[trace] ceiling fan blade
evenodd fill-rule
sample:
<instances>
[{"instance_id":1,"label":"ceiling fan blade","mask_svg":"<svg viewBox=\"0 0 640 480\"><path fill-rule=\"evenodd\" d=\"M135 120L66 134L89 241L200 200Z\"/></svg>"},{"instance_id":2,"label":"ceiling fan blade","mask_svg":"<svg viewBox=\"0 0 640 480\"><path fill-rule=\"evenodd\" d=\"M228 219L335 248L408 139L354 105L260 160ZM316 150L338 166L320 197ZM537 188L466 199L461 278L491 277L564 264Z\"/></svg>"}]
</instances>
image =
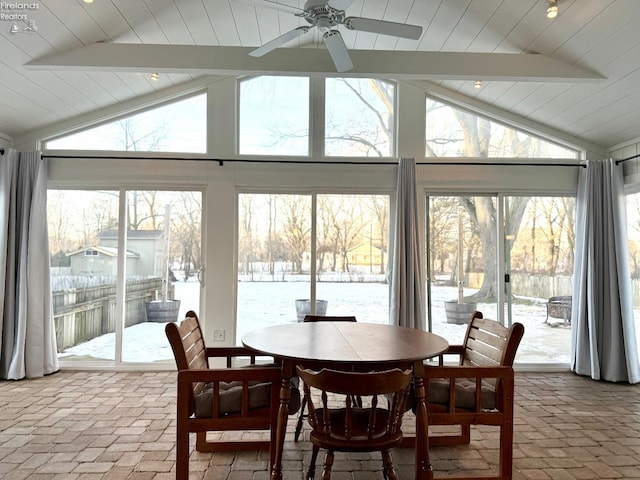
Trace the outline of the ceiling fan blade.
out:
<instances>
[{"instance_id":1,"label":"ceiling fan blade","mask_svg":"<svg viewBox=\"0 0 640 480\"><path fill-rule=\"evenodd\" d=\"M298 37L308 32L311 27L305 27L299 27L293 30L289 31L282 35L268 42L254 50L248 53L254 57L260 57L264 55Z\"/></svg>"},{"instance_id":2,"label":"ceiling fan blade","mask_svg":"<svg viewBox=\"0 0 640 480\"><path fill-rule=\"evenodd\" d=\"M270 8L279 10L297 15L304 13L304 10L299 8L286 5L278 3L274 1L268 0L240 0L241 2L254 5L259 7Z\"/></svg>"},{"instance_id":3,"label":"ceiling fan blade","mask_svg":"<svg viewBox=\"0 0 640 480\"><path fill-rule=\"evenodd\" d=\"M345 72L352 69L353 65L346 47L339 31L335 30L329 30L323 34L323 39L335 66L338 72Z\"/></svg>"},{"instance_id":4,"label":"ceiling fan blade","mask_svg":"<svg viewBox=\"0 0 640 480\"><path fill-rule=\"evenodd\" d=\"M329 0L327 3L330 7L335 9L344 11L345 10L352 4L354 3L354 0Z\"/></svg>"},{"instance_id":5,"label":"ceiling fan blade","mask_svg":"<svg viewBox=\"0 0 640 480\"><path fill-rule=\"evenodd\" d=\"M359 17L348 17L344 20L344 24L348 29L375 33L418 40L422 34L422 27L420 26L393 22Z\"/></svg>"}]
</instances>

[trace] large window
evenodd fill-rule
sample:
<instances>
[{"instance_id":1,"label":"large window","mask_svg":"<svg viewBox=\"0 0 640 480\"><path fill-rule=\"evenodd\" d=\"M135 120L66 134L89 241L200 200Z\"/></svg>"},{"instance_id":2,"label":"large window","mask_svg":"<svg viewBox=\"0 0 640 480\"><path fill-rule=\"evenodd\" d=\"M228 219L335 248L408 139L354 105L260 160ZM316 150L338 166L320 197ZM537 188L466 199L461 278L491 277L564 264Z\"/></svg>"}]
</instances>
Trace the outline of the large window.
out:
<instances>
[{"instance_id":1,"label":"large window","mask_svg":"<svg viewBox=\"0 0 640 480\"><path fill-rule=\"evenodd\" d=\"M470 196L428 196L428 308L433 332L441 335L454 344L462 341L470 315L477 309L488 318L498 319L507 325L517 321L524 324L526 332L518 352L517 362L569 364L571 328L572 277L575 234L575 199L571 197ZM504 235L504 273L499 264L499 231ZM552 309L548 308L549 300L556 297L562 298ZM500 201L503 207L503 215L496 209Z\"/></svg>"},{"instance_id":2,"label":"large window","mask_svg":"<svg viewBox=\"0 0 640 480\"><path fill-rule=\"evenodd\" d=\"M427 97L426 104L426 157L512 158L578 158L578 152L524 132L462 109L456 108Z\"/></svg>"},{"instance_id":3,"label":"large window","mask_svg":"<svg viewBox=\"0 0 640 480\"><path fill-rule=\"evenodd\" d=\"M207 129L206 106L206 94L201 94L170 103L139 113L121 118L99 126L45 141L46 150L96 150L113 151L206 153L206 133Z\"/></svg>"},{"instance_id":4,"label":"large window","mask_svg":"<svg viewBox=\"0 0 640 480\"><path fill-rule=\"evenodd\" d=\"M318 92L312 92L309 77L285 77L261 76L244 79L239 82L239 117L238 150L241 155L309 156L312 143L324 141L324 155L328 157L392 157L395 151L395 83L377 79L355 78L327 78L324 85L324 105L314 105L319 109L324 107L324 111L315 111L310 115L311 96ZM324 118L324 126L317 124L316 119ZM316 82L312 88L322 87Z\"/></svg>"},{"instance_id":5,"label":"large window","mask_svg":"<svg viewBox=\"0 0 640 480\"><path fill-rule=\"evenodd\" d=\"M190 309L199 310L200 286L196 275L200 266L201 192L144 190L130 191L49 190L48 195L48 222L52 263L51 280L54 303L54 319L60 359L81 361L154 362L173 359L164 331L165 323L181 318ZM126 204L126 230L119 214L121 201ZM127 230L123 239L118 233Z\"/></svg>"},{"instance_id":6,"label":"large window","mask_svg":"<svg viewBox=\"0 0 640 480\"><path fill-rule=\"evenodd\" d=\"M239 116L238 149L240 154L251 155L284 155L309 156L309 79L304 77L286 77L260 76L239 81Z\"/></svg>"},{"instance_id":7,"label":"large window","mask_svg":"<svg viewBox=\"0 0 640 480\"><path fill-rule=\"evenodd\" d=\"M324 315L355 315L359 321L387 323L389 316L388 255L389 195L375 195L311 194L307 195L243 193L239 195L238 242L237 343L247 331L264 326L302 321L305 314L314 313Z\"/></svg>"},{"instance_id":8,"label":"large window","mask_svg":"<svg viewBox=\"0 0 640 480\"><path fill-rule=\"evenodd\" d=\"M325 156L391 157L394 153L395 117L395 84L384 80L355 78L327 78L325 84Z\"/></svg>"}]
</instances>

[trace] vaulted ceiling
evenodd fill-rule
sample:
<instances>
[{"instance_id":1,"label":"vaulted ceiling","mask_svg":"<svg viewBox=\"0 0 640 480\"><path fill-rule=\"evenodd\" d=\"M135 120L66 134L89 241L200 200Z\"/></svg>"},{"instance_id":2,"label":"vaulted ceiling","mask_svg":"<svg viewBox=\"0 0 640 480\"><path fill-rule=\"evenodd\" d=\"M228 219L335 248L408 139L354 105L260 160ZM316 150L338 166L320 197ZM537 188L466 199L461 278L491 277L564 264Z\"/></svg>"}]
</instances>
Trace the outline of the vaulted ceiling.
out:
<instances>
[{"instance_id":1,"label":"vaulted ceiling","mask_svg":"<svg viewBox=\"0 0 640 480\"><path fill-rule=\"evenodd\" d=\"M431 81L436 88L532 120L605 149L640 138L640 7L637 0L559 0L557 18L546 18L547 0L356 0L347 7L346 16L371 18L422 26L422 33L416 41L338 27L355 66L343 75ZM251 50L308 22L286 10L304 9L303 0L272 0L294 9L267 8L268 0L94 0L90 5L81 0L44 0L30 4L38 8L15 10L3 2L0 23L0 133L16 138L30 131L207 75L308 73L325 76L338 74L316 28L258 59L247 55ZM159 81L151 80L149 72L160 72ZM474 88L475 80L482 80L482 88Z\"/></svg>"}]
</instances>

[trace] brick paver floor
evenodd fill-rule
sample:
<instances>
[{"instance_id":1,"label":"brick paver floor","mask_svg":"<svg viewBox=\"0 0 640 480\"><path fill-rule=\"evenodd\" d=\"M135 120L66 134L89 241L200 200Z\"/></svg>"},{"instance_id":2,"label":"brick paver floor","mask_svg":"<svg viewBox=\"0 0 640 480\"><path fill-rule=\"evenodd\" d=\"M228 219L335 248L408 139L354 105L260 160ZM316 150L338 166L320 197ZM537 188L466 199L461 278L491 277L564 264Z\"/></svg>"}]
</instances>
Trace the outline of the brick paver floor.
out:
<instances>
[{"instance_id":1,"label":"brick paver floor","mask_svg":"<svg viewBox=\"0 0 640 480\"><path fill-rule=\"evenodd\" d=\"M175 372L136 372L64 371L40 379L0 382L0 479L174 480L175 452ZM537 373L524 372L516 374L516 406L513 479L577 479L640 479L640 386L599 382L567 373ZM485 475L496 471L498 452L497 428L472 428L472 442L469 446L431 448L434 471L439 475L469 473ZM193 452L191 456L191 478L207 480L268 480L268 452L247 452L206 454ZM379 454L336 454L332 480L381 479ZM284 480L302 480L310 454L307 427L303 441L293 442L294 418L290 418L285 449ZM409 449L397 449L393 453L400 479L413 479L413 452ZM409 416L404 422L409 429L412 420Z\"/></svg>"}]
</instances>

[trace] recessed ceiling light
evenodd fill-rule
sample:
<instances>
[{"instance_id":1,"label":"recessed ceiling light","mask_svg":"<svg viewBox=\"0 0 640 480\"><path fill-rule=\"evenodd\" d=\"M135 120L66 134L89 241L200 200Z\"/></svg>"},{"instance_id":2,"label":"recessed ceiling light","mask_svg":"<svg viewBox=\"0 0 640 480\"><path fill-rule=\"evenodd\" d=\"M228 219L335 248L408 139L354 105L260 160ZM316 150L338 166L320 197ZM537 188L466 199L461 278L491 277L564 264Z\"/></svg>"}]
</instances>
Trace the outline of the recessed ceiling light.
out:
<instances>
[{"instance_id":1,"label":"recessed ceiling light","mask_svg":"<svg viewBox=\"0 0 640 480\"><path fill-rule=\"evenodd\" d=\"M558 13L558 9L557 0L549 0L549 4L547 10L547 18L552 19L557 17Z\"/></svg>"},{"instance_id":2,"label":"recessed ceiling light","mask_svg":"<svg viewBox=\"0 0 640 480\"><path fill-rule=\"evenodd\" d=\"M476 80L474 84L474 88L479 89L482 87L482 81L480 80Z\"/></svg>"},{"instance_id":3,"label":"recessed ceiling light","mask_svg":"<svg viewBox=\"0 0 640 480\"><path fill-rule=\"evenodd\" d=\"M150 77L152 81L158 81L159 77L159 74L155 72L151 73Z\"/></svg>"}]
</instances>

